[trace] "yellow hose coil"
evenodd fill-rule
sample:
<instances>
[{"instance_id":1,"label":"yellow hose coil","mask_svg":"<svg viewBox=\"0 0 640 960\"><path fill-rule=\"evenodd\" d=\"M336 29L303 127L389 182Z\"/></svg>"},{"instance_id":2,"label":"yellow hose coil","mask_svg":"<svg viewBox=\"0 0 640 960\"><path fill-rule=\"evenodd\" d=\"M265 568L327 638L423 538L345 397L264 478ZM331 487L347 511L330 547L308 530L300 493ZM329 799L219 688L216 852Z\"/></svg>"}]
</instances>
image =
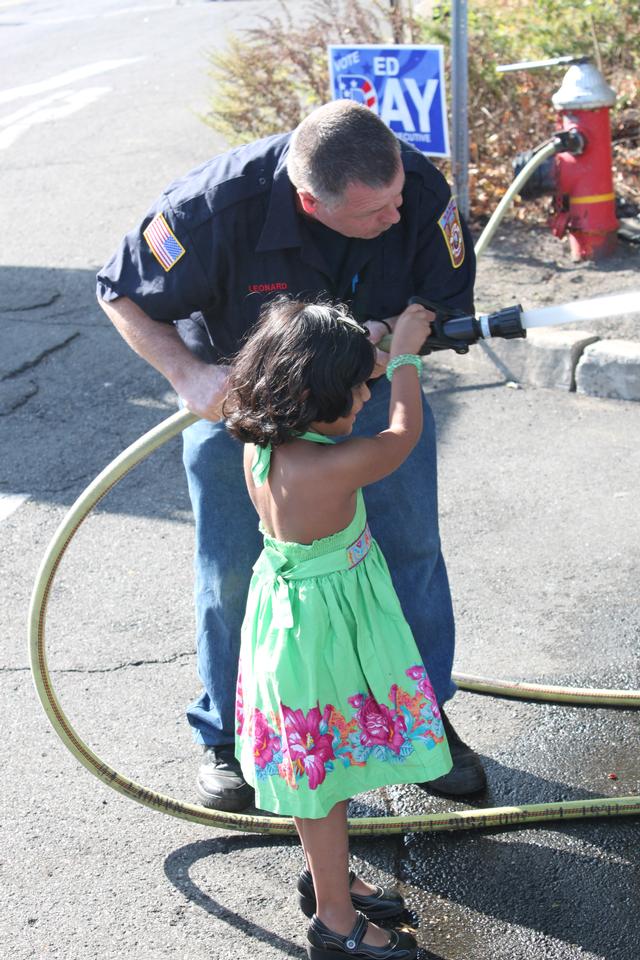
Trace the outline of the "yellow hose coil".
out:
<instances>
[{"instance_id":1,"label":"yellow hose coil","mask_svg":"<svg viewBox=\"0 0 640 960\"><path fill-rule=\"evenodd\" d=\"M47 549L35 581L29 613L29 638L31 669L36 689L47 717L64 744L82 765L111 788L145 806L184 820L225 829L274 835L295 835L293 819L220 812L184 802L156 792L134 782L105 763L80 738L66 716L55 694L48 669L45 648L45 626L48 597L60 562L78 528L95 505L135 466L161 445L198 420L196 416L183 410L171 416L138 439L105 468L77 499L64 518ZM349 833L357 836L419 832L449 831L487 827L492 829L519 824L590 817L640 815L640 796L571 801L398 817L349 819ZM565 703L588 703L632 707L640 707L640 691L581 690L479 678L461 674L454 677L461 688L478 692Z\"/></svg>"}]
</instances>

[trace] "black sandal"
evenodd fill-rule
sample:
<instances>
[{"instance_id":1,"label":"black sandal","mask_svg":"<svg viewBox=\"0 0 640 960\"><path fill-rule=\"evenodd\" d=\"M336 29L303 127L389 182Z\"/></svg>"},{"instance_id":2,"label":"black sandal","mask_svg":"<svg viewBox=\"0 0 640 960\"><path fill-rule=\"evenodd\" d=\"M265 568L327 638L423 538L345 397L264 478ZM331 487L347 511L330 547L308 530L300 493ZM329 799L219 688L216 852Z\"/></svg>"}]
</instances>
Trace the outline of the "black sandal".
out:
<instances>
[{"instance_id":1,"label":"black sandal","mask_svg":"<svg viewBox=\"0 0 640 960\"><path fill-rule=\"evenodd\" d=\"M400 893L393 889L384 889L376 885L374 894L367 895L351 893L351 898L354 908L372 921L383 920L401 913L405 910L405 903ZM316 910L316 897L311 873L306 867L300 874L297 884L300 908L307 917L312 917ZM354 871L349 872L349 885L351 885L356 877Z\"/></svg>"},{"instance_id":2,"label":"black sandal","mask_svg":"<svg viewBox=\"0 0 640 960\"><path fill-rule=\"evenodd\" d=\"M414 960L417 956L417 943L414 937L407 933L394 930L389 931L389 943L382 948L362 943L369 923L362 913L358 913L356 923L352 931L345 936L338 934L331 930L314 915L307 932L308 945L307 952L310 960L344 960L345 956L358 960Z\"/></svg>"}]
</instances>

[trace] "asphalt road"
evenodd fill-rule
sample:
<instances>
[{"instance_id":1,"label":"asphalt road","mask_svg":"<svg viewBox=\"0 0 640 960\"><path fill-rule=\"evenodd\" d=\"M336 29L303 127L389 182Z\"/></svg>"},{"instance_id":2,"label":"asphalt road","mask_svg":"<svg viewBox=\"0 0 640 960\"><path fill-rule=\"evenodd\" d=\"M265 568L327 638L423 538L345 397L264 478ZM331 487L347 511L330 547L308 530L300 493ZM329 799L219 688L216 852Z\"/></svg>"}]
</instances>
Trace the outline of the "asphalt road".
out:
<instances>
[{"instance_id":1,"label":"asphalt road","mask_svg":"<svg viewBox=\"0 0 640 960\"><path fill-rule=\"evenodd\" d=\"M68 754L44 718L29 674L25 626L30 591L43 551L68 506L101 468L134 439L174 410L174 398L162 378L129 353L93 300L93 274L166 183L224 146L197 118L210 92L205 53L270 4L265 2L10 2L0 2L0 182L3 234L0 250L0 352L1 722L2 809L0 955L9 958L132 958L142 960L304 957L304 929L293 894L300 855L296 842L210 830L147 811L99 784ZM460 671L585 686L638 688L640 404L586 398L555 391L510 389L480 351L466 358L442 357L430 362L426 384L439 425L442 531L457 612ZM196 691L191 603L192 528L178 441L172 441L119 485L87 520L64 561L51 598L47 630L51 674L64 708L84 739L109 763L146 786L191 801L198 751L191 745L183 708ZM640 941L639 822L632 818L550 824L530 829L392 837L354 843L354 861L380 880L401 883L427 960L601 960L636 960ZM459 693L449 711L460 731L485 756L490 786L478 807L639 793L639 720L636 712L509 702ZM457 805L399 786L357 799L353 815L447 810Z\"/></svg>"}]
</instances>

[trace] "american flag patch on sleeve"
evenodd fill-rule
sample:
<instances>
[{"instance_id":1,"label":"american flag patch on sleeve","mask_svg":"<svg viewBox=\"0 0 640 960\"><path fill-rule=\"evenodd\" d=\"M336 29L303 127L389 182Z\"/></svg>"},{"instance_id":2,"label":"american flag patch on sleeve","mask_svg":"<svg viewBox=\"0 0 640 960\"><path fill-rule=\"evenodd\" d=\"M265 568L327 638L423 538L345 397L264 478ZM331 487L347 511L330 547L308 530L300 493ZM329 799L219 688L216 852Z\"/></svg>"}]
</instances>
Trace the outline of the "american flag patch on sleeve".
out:
<instances>
[{"instance_id":1,"label":"american flag patch on sleeve","mask_svg":"<svg viewBox=\"0 0 640 960\"><path fill-rule=\"evenodd\" d=\"M143 233L151 251L166 272L170 270L186 252L171 230L162 214L157 214Z\"/></svg>"}]
</instances>

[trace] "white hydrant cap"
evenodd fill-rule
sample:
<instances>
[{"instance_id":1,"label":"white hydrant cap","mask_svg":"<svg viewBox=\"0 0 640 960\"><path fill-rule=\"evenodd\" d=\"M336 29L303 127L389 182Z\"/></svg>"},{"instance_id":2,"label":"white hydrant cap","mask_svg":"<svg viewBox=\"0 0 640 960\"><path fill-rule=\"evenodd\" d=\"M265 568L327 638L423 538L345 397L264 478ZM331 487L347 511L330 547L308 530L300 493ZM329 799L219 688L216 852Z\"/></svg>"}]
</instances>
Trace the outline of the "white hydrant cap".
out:
<instances>
[{"instance_id":1,"label":"white hydrant cap","mask_svg":"<svg viewBox=\"0 0 640 960\"><path fill-rule=\"evenodd\" d=\"M560 89L553 95L552 100L554 107L559 110L574 109L594 109L613 106L616 100L616 93L607 83L593 63L587 62L571 65L564 77Z\"/></svg>"}]
</instances>

